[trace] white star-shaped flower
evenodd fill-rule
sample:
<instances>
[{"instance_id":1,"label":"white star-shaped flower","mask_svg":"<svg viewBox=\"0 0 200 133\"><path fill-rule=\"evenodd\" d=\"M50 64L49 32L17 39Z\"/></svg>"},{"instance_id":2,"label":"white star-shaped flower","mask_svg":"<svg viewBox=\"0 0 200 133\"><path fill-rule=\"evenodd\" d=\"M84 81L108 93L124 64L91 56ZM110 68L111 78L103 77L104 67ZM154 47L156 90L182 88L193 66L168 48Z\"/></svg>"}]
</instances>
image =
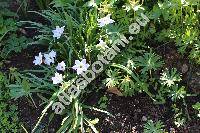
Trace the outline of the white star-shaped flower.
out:
<instances>
[{"instance_id":1,"label":"white star-shaped flower","mask_svg":"<svg viewBox=\"0 0 200 133\"><path fill-rule=\"evenodd\" d=\"M108 47L106 44L106 42L105 42L101 39L99 39L99 44L97 44L97 47L100 47L104 49Z\"/></svg>"},{"instance_id":2,"label":"white star-shaped flower","mask_svg":"<svg viewBox=\"0 0 200 133\"><path fill-rule=\"evenodd\" d=\"M59 39L63 33L64 31L65 26L62 27L56 26L56 29L51 31L53 32L53 37Z\"/></svg>"},{"instance_id":3,"label":"white star-shaped flower","mask_svg":"<svg viewBox=\"0 0 200 133\"><path fill-rule=\"evenodd\" d=\"M181 4L184 5L188 5L190 3L185 0L181 0Z\"/></svg>"},{"instance_id":4,"label":"white star-shaped flower","mask_svg":"<svg viewBox=\"0 0 200 133\"><path fill-rule=\"evenodd\" d=\"M55 62L54 58L53 58L48 54L44 54L45 59L44 62L45 64L50 65L52 65L50 64Z\"/></svg>"},{"instance_id":5,"label":"white star-shaped flower","mask_svg":"<svg viewBox=\"0 0 200 133\"><path fill-rule=\"evenodd\" d=\"M56 52L52 50L49 54L49 55L51 58L55 58L56 56Z\"/></svg>"},{"instance_id":6,"label":"white star-shaped flower","mask_svg":"<svg viewBox=\"0 0 200 133\"><path fill-rule=\"evenodd\" d=\"M43 59L43 54L42 56L41 51L38 56L35 56L35 60L32 62L36 65L41 65L43 61L42 57Z\"/></svg>"},{"instance_id":7,"label":"white star-shaped flower","mask_svg":"<svg viewBox=\"0 0 200 133\"><path fill-rule=\"evenodd\" d=\"M116 22L114 20L110 19L111 14L109 14L105 17L97 20L99 24L99 27L103 27L103 26Z\"/></svg>"},{"instance_id":8,"label":"white star-shaped flower","mask_svg":"<svg viewBox=\"0 0 200 133\"><path fill-rule=\"evenodd\" d=\"M59 62L56 68L57 70L61 71L65 71L65 68L66 66L63 60L60 64Z\"/></svg>"},{"instance_id":9,"label":"white star-shaped flower","mask_svg":"<svg viewBox=\"0 0 200 133\"><path fill-rule=\"evenodd\" d=\"M137 5L133 7L134 12L135 11L138 11L139 9L146 10L142 7L140 6L142 5Z\"/></svg>"},{"instance_id":10,"label":"white star-shaped flower","mask_svg":"<svg viewBox=\"0 0 200 133\"><path fill-rule=\"evenodd\" d=\"M63 78L62 74L60 74L56 72L55 75L55 77L52 77L53 84L58 84L63 82Z\"/></svg>"},{"instance_id":11,"label":"white star-shaped flower","mask_svg":"<svg viewBox=\"0 0 200 133\"><path fill-rule=\"evenodd\" d=\"M49 54L44 54L45 59L44 62L45 64L50 65L50 64L55 62L56 52L52 50Z\"/></svg>"},{"instance_id":12,"label":"white star-shaped flower","mask_svg":"<svg viewBox=\"0 0 200 133\"><path fill-rule=\"evenodd\" d=\"M85 71L87 71L87 69L88 69L90 65L86 63L86 59L81 60L83 61L75 60L75 64L72 68L77 71L77 73L78 75Z\"/></svg>"}]
</instances>

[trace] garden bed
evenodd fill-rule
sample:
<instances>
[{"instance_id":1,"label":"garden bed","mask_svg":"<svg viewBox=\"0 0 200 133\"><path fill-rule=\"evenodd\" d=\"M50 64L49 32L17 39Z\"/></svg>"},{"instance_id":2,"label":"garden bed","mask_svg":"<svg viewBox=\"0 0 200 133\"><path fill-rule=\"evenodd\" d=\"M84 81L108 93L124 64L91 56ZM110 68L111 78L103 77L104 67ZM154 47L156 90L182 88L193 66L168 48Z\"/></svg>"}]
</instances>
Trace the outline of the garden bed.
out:
<instances>
[{"instance_id":1,"label":"garden bed","mask_svg":"<svg viewBox=\"0 0 200 133\"><path fill-rule=\"evenodd\" d=\"M173 115L174 113L171 108L171 104L170 99L166 104L162 105L157 105L145 94L137 94L132 97L121 97L111 93L105 92L107 91L103 89L99 94L93 93L87 101L86 100L87 104L93 106L97 105L100 98L105 95L108 99L107 106L106 110L115 116L114 118L98 112L88 110L86 114L90 116L91 119L99 118L99 122L96 127L103 133L113 133L117 132L121 133L138 131L139 133L143 131L143 127L147 120L150 119L155 121L162 120L165 124L166 131L170 132L175 131L179 133L200 133L200 120L195 118L196 113L192 106L198 101L200 101L200 97L191 96L186 99L188 107L187 107L189 115L193 120L188 121L187 124L182 127L177 128L174 124ZM176 49L173 45L171 46L165 46L165 50L161 49L158 50L165 60L167 68L175 67L180 70L184 73L183 77L184 77L182 84L188 86L190 91L187 93L194 93L199 94L200 78L197 74L200 73L200 69L192 64L189 64L187 59L182 57L177 53ZM24 124L26 128L30 131L32 130L39 117L43 107L36 108L28 102L23 102L27 99L20 99L18 105L20 109L19 111L20 113L19 115L20 119ZM48 126L48 116L42 125L41 128L46 130L50 133L54 133L58 129L61 119L58 115ZM32 60L33 56L29 55L23 60L18 61L13 66L21 69L27 69L32 67ZM34 53L37 53L43 49L31 48ZM21 55L11 58L14 59L21 59L24 57L22 53ZM24 67L24 60L27 62L30 62L28 67ZM35 97L38 101L37 105L39 105L40 98ZM187 64L187 71L182 69ZM27 57L31 57L28 60Z\"/></svg>"},{"instance_id":2,"label":"garden bed","mask_svg":"<svg viewBox=\"0 0 200 133\"><path fill-rule=\"evenodd\" d=\"M199 27L199 9L200 3L195 1L183 0L178 1L174 0L171 1L174 6L170 6L169 1L165 0L162 3L157 1L145 1L139 0L135 2L128 0L127 1L111 0L98 1L89 0L85 2L78 0L74 1L46 0L38 0L37 2L30 0L23 1L3 1L0 14L2 25L0 22L0 48L1 52L0 71L0 108L3 112L0 111L0 132L42 132L46 133L77 132L126 133L160 133L164 132L175 133L200 133L200 62ZM94 79L91 83L87 80L88 84L84 89L77 89L81 91L77 97L74 96L76 89L72 90L70 95L71 101L65 96L70 102L59 114L57 108L67 104L62 99L61 94L66 96L66 92L80 76L89 76L85 74L97 60L104 62L104 68ZM103 55L108 59L113 50L116 52L115 56L108 64L105 60L99 60L99 55ZM135 23L140 27L139 31L136 35L131 27L136 29ZM142 17L146 22L141 24L137 19ZM112 45L117 40L118 47ZM17 118L11 118L12 113ZM10 104L15 107L9 107ZM106 52L113 48L110 52Z\"/></svg>"}]
</instances>

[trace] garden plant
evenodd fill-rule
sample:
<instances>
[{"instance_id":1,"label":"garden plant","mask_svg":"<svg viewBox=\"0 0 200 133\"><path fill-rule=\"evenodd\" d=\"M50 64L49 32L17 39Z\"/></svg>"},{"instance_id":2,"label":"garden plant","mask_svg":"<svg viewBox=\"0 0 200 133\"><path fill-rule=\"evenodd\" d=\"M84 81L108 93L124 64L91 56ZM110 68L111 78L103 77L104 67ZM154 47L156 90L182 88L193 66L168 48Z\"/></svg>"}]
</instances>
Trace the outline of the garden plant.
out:
<instances>
[{"instance_id":1,"label":"garden plant","mask_svg":"<svg viewBox=\"0 0 200 133\"><path fill-rule=\"evenodd\" d=\"M126 133L182 133L200 133L200 42L199 38L200 34L200 0L194 0L74 0L0 0L0 114L0 132L5 133L9 132L16 133L86 133L108 133L113 132Z\"/></svg>"}]
</instances>

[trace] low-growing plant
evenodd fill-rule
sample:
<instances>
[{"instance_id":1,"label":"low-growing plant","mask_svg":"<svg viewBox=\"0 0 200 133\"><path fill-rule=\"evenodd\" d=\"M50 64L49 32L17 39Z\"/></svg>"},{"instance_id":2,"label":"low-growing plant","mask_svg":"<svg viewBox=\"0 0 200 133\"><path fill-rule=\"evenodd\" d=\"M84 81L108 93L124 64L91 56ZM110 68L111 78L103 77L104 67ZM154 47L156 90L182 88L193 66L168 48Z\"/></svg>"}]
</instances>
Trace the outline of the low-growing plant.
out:
<instances>
[{"instance_id":1,"label":"low-growing plant","mask_svg":"<svg viewBox=\"0 0 200 133\"><path fill-rule=\"evenodd\" d=\"M178 83L181 81L181 76L176 69L166 69L159 75L159 70L163 69L164 62L161 57L155 53L153 48L148 48L154 44L149 44L149 42L159 45L159 42L163 42L168 41L176 43L180 53L184 54L188 49L194 51L194 47L198 49L198 37L199 31L192 27L198 23L197 15L195 11L197 5L192 2L188 4L181 1L172 0L171 4L166 0L162 2L150 2L151 4L147 5L148 2L126 0L128 1L110 0L96 1L92 0L88 1L74 0L53 0L49 8L43 6L44 2L50 2L40 0L39 5L43 8L47 9L40 12L33 11L30 13L35 13L40 15L48 22L42 24L38 22L24 21L20 23L31 24L26 28L33 28L37 30L39 34L34 39L36 40L31 44L38 44L48 46L48 51L35 56L33 64L39 66L32 69L19 72L13 71L9 78L13 80L9 86L12 98L16 99L25 96L35 107L36 105L31 94L36 93L42 100L45 106L32 132L37 131L41 122L47 113L51 113L50 109L54 110L56 114L61 114L63 119L57 132L82 132L89 131L88 126L94 132L98 132L94 126L96 122L92 121L85 115L84 111L89 109L101 112L111 116L108 112L92 107L86 105L85 100L89 92L96 91L96 87L86 86L82 89L79 85L77 90L80 92L77 97L70 87L82 76L82 73L89 69L92 64L104 55L109 47L112 47L113 42L118 39L126 40L128 47L121 46L117 49L118 55L113 56L113 62L108 62L103 68L102 72L92 79L94 79L100 75L103 82L98 82L109 88L117 88L126 96L132 96L137 93L145 92L154 102L161 103L165 103L170 98L173 103L182 101L187 111L187 106L184 99L187 95L186 88ZM132 22L139 22L140 14L146 14L149 23L140 27L140 32L134 36L129 36L133 33L130 29ZM159 121L156 124L149 120L144 127L144 132L160 133L164 131L163 123ZM186 119L183 117L185 112L174 106L174 119L177 126L183 125ZM12 41L16 42L17 34L7 43L13 46L6 49L17 52L26 39L22 38L17 45L13 45ZM104 97L99 102L101 108L106 108L105 102L109 100ZM195 60L198 60L198 52L194 52L195 56ZM1 34L3 39L8 31ZM69 96L65 92L70 92ZM182 25L179 24L184 21Z\"/></svg>"},{"instance_id":2,"label":"low-growing plant","mask_svg":"<svg viewBox=\"0 0 200 133\"><path fill-rule=\"evenodd\" d=\"M9 84L7 77L1 72L0 73L0 132L4 133L9 132L11 132L16 133L20 131L20 125L18 115L18 107L12 103L10 96L9 89L5 86L8 84Z\"/></svg>"},{"instance_id":3,"label":"low-growing plant","mask_svg":"<svg viewBox=\"0 0 200 133\"><path fill-rule=\"evenodd\" d=\"M180 82L181 80L181 75L178 73L176 68L172 68L171 70L167 70L167 69L161 73L160 80L161 80L161 84L166 85L169 87L171 87L175 85L175 82Z\"/></svg>"},{"instance_id":4,"label":"low-growing plant","mask_svg":"<svg viewBox=\"0 0 200 133\"><path fill-rule=\"evenodd\" d=\"M52 0L36 0L37 6L42 10L47 9L49 7L49 3L50 4Z\"/></svg>"},{"instance_id":5,"label":"low-growing plant","mask_svg":"<svg viewBox=\"0 0 200 133\"><path fill-rule=\"evenodd\" d=\"M146 124L144 126L144 133L164 133L165 132L164 128L164 124L160 121L155 122L155 124L152 120L148 120Z\"/></svg>"},{"instance_id":6,"label":"low-growing plant","mask_svg":"<svg viewBox=\"0 0 200 133\"><path fill-rule=\"evenodd\" d=\"M106 109L107 107L107 105L108 99L106 95L103 96L99 99L98 104L101 109Z\"/></svg>"},{"instance_id":7,"label":"low-growing plant","mask_svg":"<svg viewBox=\"0 0 200 133\"><path fill-rule=\"evenodd\" d=\"M172 108L174 112L174 124L178 127L180 127L184 125L186 121L187 118L186 117L184 112L182 111L184 110L179 108L179 106L178 108L176 104L174 104L173 103Z\"/></svg>"},{"instance_id":8,"label":"low-growing plant","mask_svg":"<svg viewBox=\"0 0 200 133\"><path fill-rule=\"evenodd\" d=\"M155 33L155 39L160 42L166 41L171 42L175 42L179 52L182 54L186 54L192 59L194 59L198 64L199 62L199 48L200 44L198 38L200 33L198 29L199 29L199 6L200 5L198 0L173 0L169 1L167 0L163 0L165 1L160 1L151 8L150 15L149 17L154 20L154 26L153 26L156 32ZM189 53L188 55L188 51L190 51Z\"/></svg>"},{"instance_id":9,"label":"low-growing plant","mask_svg":"<svg viewBox=\"0 0 200 133\"><path fill-rule=\"evenodd\" d=\"M4 59L9 57L12 52L18 53L22 51L23 49L27 48L29 42L33 40L27 38L24 36L19 36L19 32L21 35L22 33L20 30L21 23L17 23L17 19L15 19L19 16L17 14L11 11L4 7L8 7L9 6L7 2L4 4L8 6L2 6L5 8L1 8L0 11L0 48L1 52L0 57Z\"/></svg>"},{"instance_id":10,"label":"low-growing plant","mask_svg":"<svg viewBox=\"0 0 200 133\"><path fill-rule=\"evenodd\" d=\"M192 106L194 109L198 111L198 112L197 116L200 117L200 103L198 102Z\"/></svg>"},{"instance_id":11,"label":"low-growing plant","mask_svg":"<svg viewBox=\"0 0 200 133\"><path fill-rule=\"evenodd\" d=\"M138 56L140 57L135 58L135 63L137 67L141 67L142 69L141 68L141 73L143 74L147 72L150 72L150 76L152 72L153 69L154 71L159 69L160 68L161 68L164 63L161 59L161 57L151 52L153 51L150 51L150 53L144 53L144 55L142 56Z\"/></svg>"}]
</instances>

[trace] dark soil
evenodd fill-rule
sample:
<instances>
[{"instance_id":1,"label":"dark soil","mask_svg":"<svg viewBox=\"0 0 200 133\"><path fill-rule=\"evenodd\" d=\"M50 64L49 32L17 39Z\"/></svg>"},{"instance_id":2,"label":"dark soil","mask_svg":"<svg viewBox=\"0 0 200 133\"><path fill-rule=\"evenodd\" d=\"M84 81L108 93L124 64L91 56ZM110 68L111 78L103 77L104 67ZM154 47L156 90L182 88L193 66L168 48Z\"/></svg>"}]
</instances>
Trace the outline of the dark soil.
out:
<instances>
[{"instance_id":1,"label":"dark soil","mask_svg":"<svg viewBox=\"0 0 200 133\"><path fill-rule=\"evenodd\" d=\"M100 121L97 125L98 129L103 133L130 133L134 131L134 130L140 132L138 133L142 133L143 129L143 126L146 121L145 119L156 121L160 120L165 124L167 132L171 130L169 129L173 129L179 133L199 133L200 131L200 120L196 120L194 119L186 124L185 127L177 128L176 127L173 123L173 112L170 107L170 106L166 104L164 105L155 105L152 100L147 95L143 94L139 94L132 97L120 97L112 94L108 94L105 96L107 96L109 100L108 105L106 110L111 113L115 117L107 116L104 114L97 112L92 111L88 113L91 118L98 118L101 120ZM195 116L194 111L191 106L193 104L199 99L191 97L191 98L186 99L188 100L188 107L189 113L191 116Z\"/></svg>"},{"instance_id":2,"label":"dark soil","mask_svg":"<svg viewBox=\"0 0 200 133\"><path fill-rule=\"evenodd\" d=\"M28 47L28 48L24 50L23 49L21 53L15 54L9 58L5 61L4 62L4 66L3 68L5 72L9 70L9 68L16 68L20 71L21 70L28 70L33 69L34 66L33 61L35 56L38 56L39 52L46 52L47 50L47 48L43 46L32 46Z\"/></svg>"},{"instance_id":3,"label":"dark soil","mask_svg":"<svg viewBox=\"0 0 200 133\"><path fill-rule=\"evenodd\" d=\"M20 120L23 124L23 125L29 133L32 131L36 124L38 120L41 115L41 113L45 107L46 106L40 106L41 102L41 100L36 96L34 96L34 100L36 104L37 108L32 104L34 103L28 102L28 100L24 98L22 98L18 100L19 116ZM41 123L39 125L36 131L47 133L55 133L56 131L56 129L58 129L62 121L61 122L61 117L59 116L54 117L50 122L50 115L55 113L50 111L52 110L49 109L48 114L43 118Z\"/></svg>"}]
</instances>

